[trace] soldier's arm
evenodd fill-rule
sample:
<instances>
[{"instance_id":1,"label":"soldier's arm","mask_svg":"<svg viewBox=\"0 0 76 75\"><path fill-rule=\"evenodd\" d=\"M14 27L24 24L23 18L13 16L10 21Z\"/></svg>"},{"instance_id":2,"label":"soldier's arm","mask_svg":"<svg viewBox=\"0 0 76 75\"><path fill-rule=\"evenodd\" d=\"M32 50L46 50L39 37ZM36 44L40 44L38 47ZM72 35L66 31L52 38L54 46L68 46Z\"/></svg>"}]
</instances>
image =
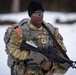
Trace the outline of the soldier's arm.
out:
<instances>
[{"instance_id":1,"label":"soldier's arm","mask_svg":"<svg viewBox=\"0 0 76 75\"><path fill-rule=\"evenodd\" d=\"M54 28L54 35L56 39L61 46L64 51L67 52L66 48L63 41L63 38L59 32L59 29L58 28ZM55 48L57 48L56 44L54 43Z\"/></svg>"},{"instance_id":2,"label":"soldier's arm","mask_svg":"<svg viewBox=\"0 0 76 75\"><path fill-rule=\"evenodd\" d=\"M56 69L54 70L58 72L56 73L65 74L66 73L70 66L69 64L65 62L64 64L62 63L58 63L54 62L53 64L53 68L51 69ZM59 32L58 28L55 28L55 32L54 35L58 42L61 46L64 51L67 52L67 50L64 44L63 39L63 38ZM58 55L64 58L64 57L60 51L58 54ZM56 48L58 47L54 44L54 45Z\"/></svg>"},{"instance_id":3,"label":"soldier's arm","mask_svg":"<svg viewBox=\"0 0 76 75\"><path fill-rule=\"evenodd\" d=\"M21 60L25 60L27 57L29 52L25 50L21 51L20 49L22 42L23 32L22 34L22 29L20 27L16 29L13 34L11 38L9 43L8 48L9 51L11 56L13 56L13 57L18 59Z\"/></svg>"}]
</instances>

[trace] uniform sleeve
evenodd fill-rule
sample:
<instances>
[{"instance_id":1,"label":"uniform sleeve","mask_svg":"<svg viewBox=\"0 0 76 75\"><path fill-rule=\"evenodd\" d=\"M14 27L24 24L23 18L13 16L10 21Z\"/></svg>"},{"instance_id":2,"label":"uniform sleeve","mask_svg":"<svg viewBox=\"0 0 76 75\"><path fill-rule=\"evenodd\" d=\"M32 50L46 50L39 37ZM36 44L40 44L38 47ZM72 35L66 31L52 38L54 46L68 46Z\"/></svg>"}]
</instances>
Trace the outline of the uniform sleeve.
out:
<instances>
[{"instance_id":1,"label":"uniform sleeve","mask_svg":"<svg viewBox=\"0 0 76 75\"><path fill-rule=\"evenodd\" d=\"M68 68L68 63L63 63L65 64L57 62L53 62L53 66L51 70L49 71L52 72L60 74L65 74L67 71L69 67ZM67 51L65 46L63 42L63 38L59 32L59 29L58 28L54 28L54 35L56 39L62 48L65 52ZM63 56L64 57L60 51L58 54L59 56ZM57 48L58 48L55 43L54 42L54 47Z\"/></svg>"},{"instance_id":2,"label":"uniform sleeve","mask_svg":"<svg viewBox=\"0 0 76 75\"><path fill-rule=\"evenodd\" d=\"M63 42L63 38L59 32L59 29L55 27L54 30L54 35L56 39L61 46L64 51L66 52L67 51L65 46ZM54 42L54 47L57 48L56 44Z\"/></svg>"},{"instance_id":3,"label":"uniform sleeve","mask_svg":"<svg viewBox=\"0 0 76 75\"><path fill-rule=\"evenodd\" d=\"M20 48L22 43L22 39L23 35L22 30L21 28L17 28L14 32L11 38L9 43L8 48L10 55L14 57L15 58L19 59L20 60L25 60L27 57L29 52L25 50L21 51Z\"/></svg>"}]
</instances>

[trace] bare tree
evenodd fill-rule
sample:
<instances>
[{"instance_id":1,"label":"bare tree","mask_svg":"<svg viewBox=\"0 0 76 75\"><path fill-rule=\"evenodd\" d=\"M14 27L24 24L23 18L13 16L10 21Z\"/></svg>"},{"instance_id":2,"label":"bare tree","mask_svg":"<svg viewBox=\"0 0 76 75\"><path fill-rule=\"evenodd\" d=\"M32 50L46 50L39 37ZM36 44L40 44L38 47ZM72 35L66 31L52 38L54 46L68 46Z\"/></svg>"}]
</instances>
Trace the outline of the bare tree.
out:
<instances>
[{"instance_id":1,"label":"bare tree","mask_svg":"<svg viewBox=\"0 0 76 75\"><path fill-rule=\"evenodd\" d=\"M19 12L20 10L20 0L12 0L12 4L11 9L12 7L11 11L14 12Z\"/></svg>"}]
</instances>

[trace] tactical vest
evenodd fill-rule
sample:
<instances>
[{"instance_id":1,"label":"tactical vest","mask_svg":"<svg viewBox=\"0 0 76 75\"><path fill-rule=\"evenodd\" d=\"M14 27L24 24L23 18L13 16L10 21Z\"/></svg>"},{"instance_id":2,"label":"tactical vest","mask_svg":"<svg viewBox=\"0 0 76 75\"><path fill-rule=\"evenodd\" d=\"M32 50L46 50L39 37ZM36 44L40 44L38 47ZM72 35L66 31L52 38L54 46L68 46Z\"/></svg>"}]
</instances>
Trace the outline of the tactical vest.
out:
<instances>
[{"instance_id":1,"label":"tactical vest","mask_svg":"<svg viewBox=\"0 0 76 75\"><path fill-rule=\"evenodd\" d=\"M46 30L47 29L42 28L41 30L35 30L30 28L30 23L29 25L27 21L26 24L25 22L22 26L24 34L24 37L22 37L28 41L30 41L30 42L35 44L36 45L41 48L45 47L49 47L47 46L51 45L53 46L53 42L51 38ZM38 52L32 51L30 51L30 53L28 57L28 58L30 61L28 61L28 65L32 67L36 66L40 66L43 67L45 63L45 61L48 61L48 58L47 58L42 54ZM50 27L51 28L49 28L54 35L54 27L52 25L48 24L46 25ZM32 59L33 60L31 60L31 59Z\"/></svg>"},{"instance_id":2,"label":"tactical vest","mask_svg":"<svg viewBox=\"0 0 76 75\"><path fill-rule=\"evenodd\" d=\"M7 45L8 45L10 38L13 33L15 29L16 28L20 26L23 28L24 35L24 39L26 39L28 41L33 41L37 46L42 47L48 47L49 45L53 45L52 40L48 33L44 28L41 30L34 30L30 28L30 24L28 24L29 19L27 18L24 19L20 22L17 24L13 26L8 28L6 33L5 36L4 40ZM48 61L48 59L42 54L37 52L31 51L30 52L30 53L28 57L28 59L32 59L32 61L29 61L29 66L32 62L32 65L34 63L40 65L40 63L42 67L42 62L44 61ZM9 53L7 48L6 46L6 51L8 55L8 62L7 62L9 67L11 67L13 63L14 60L9 56ZM53 35L54 33L54 27L50 24L48 24L44 22L50 30L52 33Z\"/></svg>"}]
</instances>

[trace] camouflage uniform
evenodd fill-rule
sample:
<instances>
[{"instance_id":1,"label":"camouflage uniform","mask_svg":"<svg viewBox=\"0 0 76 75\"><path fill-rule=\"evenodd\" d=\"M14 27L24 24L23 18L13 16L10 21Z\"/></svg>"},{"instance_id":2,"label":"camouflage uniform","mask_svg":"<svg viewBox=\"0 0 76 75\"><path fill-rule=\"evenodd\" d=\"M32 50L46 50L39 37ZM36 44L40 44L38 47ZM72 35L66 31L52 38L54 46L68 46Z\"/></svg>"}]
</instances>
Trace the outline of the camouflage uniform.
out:
<instances>
[{"instance_id":1,"label":"camouflage uniform","mask_svg":"<svg viewBox=\"0 0 76 75\"><path fill-rule=\"evenodd\" d=\"M54 43L51 38L48 34L48 33L43 27L39 28L34 27L30 22L30 20L27 21L29 22L25 22L27 23L22 26L24 27L18 26L20 27L16 28L10 40L10 42L8 46L8 47L10 54L15 61L14 65L13 66L13 71L15 75L44 75L42 71L42 69L45 63L43 61L42 65L41 62L44 60L48 61L48 57L47 59L43 54L37 52L24 50L22 52L20 49L23 39L23 38L32 43L33 43L38 46L43 48L44 47L48 47L50 45L54 46L56 49L57 47ZM51 31L54 35L59 43L65 51L66 53L66 49L63 43L63 39L58 30L58 28L54 28L54 27L49 25L45 22L43 21L44 24L47 25L47 26ZM54 75L56 73L60 73L57 75L61 74L63 74L66 72L62 69L58 67L59 63L54 63L53 61L52 68L45 74L48 75ZM34 59L31 61L26 61L28 59ZM27 62L25 64L24 60L25 61ZM32 66L31 64L32 62ZM34 63L36 64L33 64Z\"/></svg>"}]
</instances>

